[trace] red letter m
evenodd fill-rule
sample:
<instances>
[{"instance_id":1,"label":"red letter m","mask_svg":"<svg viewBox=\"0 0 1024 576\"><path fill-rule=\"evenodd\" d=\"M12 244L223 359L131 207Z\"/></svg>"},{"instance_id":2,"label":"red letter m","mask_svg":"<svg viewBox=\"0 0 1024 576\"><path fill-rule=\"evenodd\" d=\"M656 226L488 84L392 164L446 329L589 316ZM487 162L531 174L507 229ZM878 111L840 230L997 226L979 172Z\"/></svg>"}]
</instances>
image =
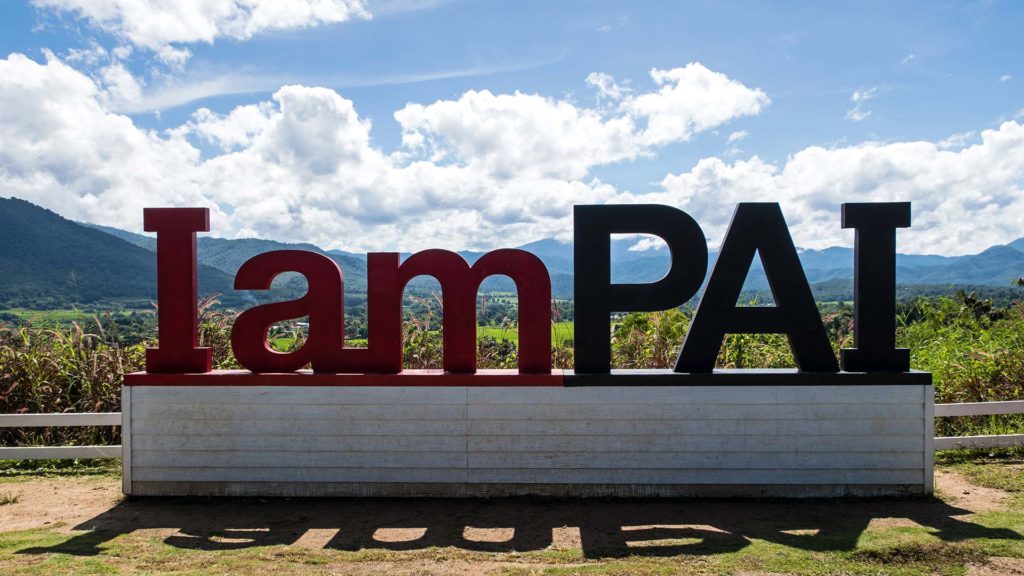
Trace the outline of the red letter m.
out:
<instances>
[{"instance_id":1,"label":"red letter m","mask_svg":"<svg viewBox=\"0 0 1024 576\"><path fill-rule=\"evenodd\" d=\"M492 275L505 275L511 278L517 287L519 316L519 373L551 373L550 279L545 266L539 258L526 251L514 249L500 249L487 253L471 266L459 255L448 250L431 249L415 253L399 266L398 280L401 292L412 278L422 275L432 276L438 280L442 289L444 370L455 373L472 373L476 371L476 295L483 280Z\"/></svg>"}]
</instances>

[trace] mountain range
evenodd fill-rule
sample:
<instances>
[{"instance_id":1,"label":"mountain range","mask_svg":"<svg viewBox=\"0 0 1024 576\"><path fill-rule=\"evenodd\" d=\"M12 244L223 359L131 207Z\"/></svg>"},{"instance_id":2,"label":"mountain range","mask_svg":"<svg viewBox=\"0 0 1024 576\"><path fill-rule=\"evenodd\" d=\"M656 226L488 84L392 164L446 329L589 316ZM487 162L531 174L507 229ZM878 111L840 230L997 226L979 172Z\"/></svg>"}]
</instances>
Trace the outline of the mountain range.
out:
<instances>
[{"instance_id":1,"label":"mountain range","mask_svg":"<svg viewBox=\"0 0 1024 576\"><path fill-rule=\"evenodd\" d=\"M145 303L155 298L155 237L108 227L76 223L24 200L0 198L0 227L7 235L0 253L0 307L46 308L113 301ZM282 275L268 295L233 291L233 276L242 263L258 253L281 249L310 250L327 255L340 265L345 275L347 299L362 300L366 290L366 255L334 250L325 250L310 244L291 244L259 239L223 239L199 235L197 243L200 289L203 294L218 294L222 304L233 306L300 295L305 289L305 280L297 274ZM955 287L992 287L1009 289L1013 280L1024 275L1024 237L1003 245L993 246L977 254L960 256L897 254L897 282L903 286L921 286L924 293L949 293ZM849 300L852 292L853 252L850 248L834 247L821 250L798 250L806 275L820 300ZM623 283L655 281L665 273L670 262L667 250L634 251L635 239L617 238L612 241L612 281ZM519 246L543 259L551 276L555 296L572 297L573 245L548 238ZM767 291L767 281L757 258L744 286L750 294ZM483 290L513 290L510 279L497 276L484 284ZM412 292L437 287L433 280L424 278L409 284ZM472 263L484 253L463 251L459 253ZM712 263L718 253L710 253Z\"/></svg>"}]
</instances>

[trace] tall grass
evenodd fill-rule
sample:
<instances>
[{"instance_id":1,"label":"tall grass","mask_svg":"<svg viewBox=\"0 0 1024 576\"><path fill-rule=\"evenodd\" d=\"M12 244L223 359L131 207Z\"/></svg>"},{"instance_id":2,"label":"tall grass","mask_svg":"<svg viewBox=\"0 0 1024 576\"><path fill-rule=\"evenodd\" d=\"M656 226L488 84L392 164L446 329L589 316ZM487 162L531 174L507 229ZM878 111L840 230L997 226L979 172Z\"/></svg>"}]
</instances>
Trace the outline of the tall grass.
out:
<instances>
[{"instance_id":1,"label":"tall grass","mask_svg":"<svg viewBox=\"0 0 1024 576\"><path fill-rule=\"evenodd\" d=\"M920 300L904 314L904 321L898 332L899 345L910 348L912 368L932 372L937 403L981 402L1024 399L1024 304L1018 303L1006 309L995 309L990 302L978 300L971 295L962 293L955 299ZM936 429L938 435L1003 434L1024 432L1024 417L1017 415L937 418Z\"/></svg>"},{"instance_id":2,"label":"tall grass","mask_svg":"<svg viewBox=\"0 0 1024 576\"><path fill-rule=\"evenodd\" d=\"M106 342L102 323L96 321L93 326L82 326L76 323L67 328L37 329L29 326L0 331L0 413L104 412L119 411L122 377L124 373L140 370L144 363L144 348L140 345L124 347ZM90 427L86 428L56 428L0 429L3 445L26 444L109 443L118 440L117 427Z\"/></svg>"},{"instance_id":3,"label":"tall grass","mask_svg":"<svg viewBox=\"0 0 1024 576\"><path fill-rule=\"evenodd\" d=\"M0 329L0 413L102 412L120 410L121 375L143 369L145 346L155 346L155 335L141 344L124 346L101 318L63 328L23 327ZM1024 399L1024 304L999 309L966 293L955 298L922 300L902 310L897 331L898 345L912 349L912 367L933 373L937 402L968 402ZM672 368L691 318L679 309L662 312L628 314L609 326L614 368ZM795 361L785 336L774 334L728 334L724 340L716 363L719 368L792 367ZM417 316L405 317L403 358L405 368L441 368L443 364L443 330L428 301ZM77 428L0 429L0 440L5 445L107 443L118 441L117 427ZM200 306L200 345L212 348L215 369L240 368L231 351L230 334L234 315L215 308L216 300L206 300ZM1018 433L1024 431L1024 417L1016 416L937 419L938 435ZM476 344L479 368L514 368L517 364L517 341L484 336ZM846 307L822 316L834 350L852 346L852 312ZM572 338L567 338L552 347L555 368L573 368ZM303 345L300 333L288 342L289 351Z\"/></svg>"}]
</instances>

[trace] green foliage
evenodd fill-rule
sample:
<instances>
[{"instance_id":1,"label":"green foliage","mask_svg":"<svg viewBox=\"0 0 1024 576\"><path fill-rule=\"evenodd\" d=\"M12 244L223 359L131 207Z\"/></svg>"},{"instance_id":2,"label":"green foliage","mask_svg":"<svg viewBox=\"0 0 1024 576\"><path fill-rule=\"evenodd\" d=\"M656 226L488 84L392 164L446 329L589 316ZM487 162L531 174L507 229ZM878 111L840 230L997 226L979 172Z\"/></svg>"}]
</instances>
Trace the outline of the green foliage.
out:
<instances>
[{"instance_id":1,"label":"green foliage","mask_svg":"<svg viewBox=\"0 0 1024 576\"><path fill-rule=\"evenodd\" d=\"M128 343L120 325L107 314L87 322L41 328L26 324L0 330L0 413L9 414L109 412L120 412L120 397L123 374L144 370L145 346L156 346L152 330L145 334L146 341L134 334ZM0 441L5 445L111 444L119 441L118 427L47 427L49 428L0 429ZM230 335L232 316L216 308L216 300L207 298L200 303L200 345L212 348L214 367L218 369L239 368L231 352Z\"/></svg>"},{"instance_id":2,"label":"green foliage","mask_svg":"<svg viewBox=\"0 0 1024 576\"><path fill-rule=\"evenodd\" d=\"M724 339L716 364L716 368L788 368L795 367L795 361L788 343L786 336L779 334L728 334Z\"/></svg>"},{"instance_id":3,"label":"green foliage","mask_svg":"<svg viewBox=\"0 0 1024 576\"><path fill-rule=\"evenodd\" d=\"M952 465L952 468L964 475L971 483L981 486L1017 493L1024 493L1024 462L1019 458L994 459L985 457L980 458L976 457Z\"/></svg>"},{"instance_id":4,"label":"green foliage","mask_svg":"<svg viewBox=\"0 0 1024 576\"><path fill-rule=\"evenodd\" d=\"M489 336L486 336L478 339L477 346L477 363L480 368L493 368L502 369L515 368L518 364L518 354L517 343L513 341L505 339L499 340Z\"/></svg>"},{"instance_id":5,"label":"green foliage","mask_svg":"<svg viewBox=\"0 0 1024 576\"><path fill-rule=\"evenodd\" d=\"M156 260L152 252L104 232L66 220L54 213L24 201L13 199L0 199L0 228L5 232L5 245L0 257L0 308L28 308L38 310L73 307L83 304L133 299L142 306L156 295ZM232 278L220 270L203 266L200 270L200 289L204 292L226 292L232 289Z\"/></svg>"},{"instance_id":6,"label":"green foliage","mask_svg":"<svg viewBox=\"0 0 1024 576\"><path fill-rule=\"evenodd\" d=\"M107 314L88 320L79 312L81 320L38 327L22 317L0 333L0 413L33 413L119 411L122 373L143 369L144 347L156 345L152 316L129 313ZM922 299L899 310L897 344L912 349L912 368L933 372L937 402L980 402L1024 398L1024 303L1005 308L962 291L956 298ZM672 368L691 319L687 311L677 309L662 312L626 314L609 324L614 368ZM443 365L443 329L439 296L410 296L403 327L403 365L410 369L440 369ZM719 368L792 367L795 363L785 336L776 334L728 334L723 342L717 362ZM218 302L209 297L200 303L200 345L212 348L215 369L241 368L231 352L230 335L234 314L217 306ZM498 326L481 326L478 330L477 356L479 368L516 368L518 360L518 329L510 320ZM117 440L117 428L43 428L2 431L5 444L105 443ZM1020 433L1024 428L1024 417L1011 415L936 419L937 435L960 435ZM822 318L834 350L852 346L852 309L846 302L822 305ZM573 322L552 322L554 368L573 368ZM274 325L269 334L275 348L283 352L299 349L304 341L305 330L299 321ZM494 302L514 301L510 296L492 295ZM365 340L351 338L346 345L365 345Z\"/></svg>"},{"instance_id":7,"label":"green foliage","mask_svg":"<svg viewBox=\"0 0 1024 576\"><path fill-rule=\"evenodd\" d=\"M119 411L122 374L142 369L144 362L144 351L141 345L122 346L110 340L97 320L90 331L75 323L70 328L38 329L24 326L0 332L0 413L113 412ZM111 443L117 441L118 431L115 427L2 429L0 435L6 445L21 444Z\"/></svg>"},{"instance_id":8,"label":"green foliage","mask_svg":"<svg viewBox=\"0 0 1024 576\"><path fill-rule=\"evenodd\" d=\"M995 308L992 303L961 292L955 299L919 300L914 307L905 312L905 321L898 331L899 345L910 348L913 368L933 372L937 403L979 402L1021 399L1024 395L1024 305L1018 304L1006 309ZM1020 416L980 416L957 418L941 418L937 420L937 435L994 434L1017 433L1024 429L1024 419Z\"/></svg>"},{"instance_id":9,"label":"green foliage","mask_svg":"<svg viewBox=\"0 0 1024 576\"><path fill-rule=\"evenodd\" d=\"M235 315L215 306L220 303L212 296L199 302L199 346L211 348L213 369L238 369L242 367L234 357L231 345L231 328ZM292 341L290 350L301 346L301 342ZM155 338L152 338L151 347L156 345Z\"/></svg>"},{"instance_id":10,"label":"green foliage","mask_svg":"<svg viewBox=\"0 0 1024 576\"><path fill-rule=\"evenodd\" d=\"M667 368L674 365L676 355L686 333L689 320L681 311L673 309L661 312L628 314L612 327L612 363L615 368Z\"/></svg>"},{"instance_id":11,"label":"green foliage","mask_svg":"<svg viewBox=\"0 0 1024 576\"><path fill-rule=\"evenodd\" d=\"M59 459L33 460L0 460L0 483L8 483L43 477L73 477L80 478L84 476L101 477L119 477L121 472L121 459Z\"/></svg>"}]
</instances>

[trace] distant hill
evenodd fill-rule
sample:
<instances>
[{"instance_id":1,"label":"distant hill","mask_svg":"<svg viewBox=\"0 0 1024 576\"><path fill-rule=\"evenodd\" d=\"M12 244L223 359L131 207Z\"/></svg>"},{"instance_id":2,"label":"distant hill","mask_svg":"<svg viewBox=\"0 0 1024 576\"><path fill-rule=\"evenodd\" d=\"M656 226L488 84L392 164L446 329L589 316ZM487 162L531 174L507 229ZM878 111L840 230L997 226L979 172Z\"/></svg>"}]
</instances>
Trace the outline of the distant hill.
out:
<instances>
[{"instance_id":1,"label":"distant hill","mask_svg":"<svg viewBox=\"0 0 1024 576\"><path fill-rule=\"evenodd\" d=\"M1024 276L1024 237L1006 245L994 246L974 255L952 256L897 254L897 283L901 285L928 286L986 286L1002 288L1010 286L1014 279ZM854 254L852 248L832 247L821 250L800 249L798 254L808 280L812 284L828 284L830 293L835 293L838 285L834 280L852 280L853 274ZM633 253L633 257L623 256L616 262L616 252L613 248L613 280L617 282L649 282L661 277L668 268L669 256L666 250ZM745 284L745 291L767 290L768 286L760 260L756 257ZM709 256L709 273L718 255L713 251Z\"/></svg>"},{"instance_id":2,"label":"distant hill","mask_svg":"<svg viewBox=\"0 0 1024 576\"><path fill-rule=\"evenodd\" d=\"M0 228L5 236L0 253L0 306L6 308L19 307L36 308L61 307L115 300L131 300L145 306L156 297L156 263L153 253L115 236L65 219L50 211L21 200L0 198ZM200 270L200 290L205 293L223 293L231 289L233 278L222 271L204 266Z\"/></svg>"},{"instance_id":3,"label":"distant hill","mask_svg":"<svg viewBox=\"0 0 1024 576\"><path fill-rule=\"evenodd\" d=\"M258 254L270 251L287 249L312 251L326 255L334 260L342 268L346 283L346 289L356 292L366 292L366 270L365 257L338 251L325 251L311 244L292 244L260 239L226 239L210 237L200 233L197 237L197 259L199 263L215 268L228 274L233 278L239 268L245 261ZM149 251L156 251L156 236L138 234L110 227L91 224L83 224L117 237Z\"/></svg>"},{"instance_id":4,"label":"distant hill","mask_svg":"<svg viewBox=\"0 0 1024 576\"><path fill-rule=\"evenodd\" d=\"M897 254L897 283L902 286L900 295L951 293L958 287L989 288L993 294L1014 294L1009 283L1024 275L1024 237L1001 246L994 246L974 255L956 256ZM832 247L821 250L797 249L807 277L819 298L830 301L852 299L853 249L844 247ZM667 271L670 258L666 248L635 251L636 238L614 237L611 246L612 278L614 282L637 283L657 281ZM227 240L201 237L199 241L199 260L233 274L240 262L264 249L277 249L285 247L323 251L309 244L291 245L259 240ZM549 270L554 294L559 297L571 297L573 287L573 244L547 238L519 246L541 258ZM365 256L351 253L328 251L342 265L352 292L365 280ZM768 286L759 258L755 260L744 286L745 293L764 300ZM152 246L152 238L113 229L103 229L142 246ZM503 277L486 282L484 290L513 290L512 283ZM416 280L411 285L411 290L421 290L436 286L429 280ZM462 255L471 263L481 256L481 252L461 251ZM713 251L709 255L708 275L718 255Z\"/></svg>"},{"instance_id":5,"label":"distant hill","mask_svg":"<svg viewBox=\"0 0 1024 576\"><path fill-rule=\"evenodd\" d=\"M0 306L42 305L48 302L93 302L105 299L152 299L155 295L155 237L107 227L73 223L23 200L0 200L0 224L10 234L0 254ZM295 274L282 276L268 295L232 291L234 273L242 263L258 253L281 249L312 250L335 259L345 274L346 298L351 305L362 301L366 290L366 255L323 249L310 244L291 244L259 239L222 239L200 234L197 243L201 290L205 293L219 293L226 304L297 297L305 291L305 280ZM1024 237L1000 246L993 246L975 255L955 256L897 254L897 281L902 295L950 293L959 287L987 287L996 293L1015 294L1010 282L1024 275ZM808 279L820 299L831 301L852 299L853 249L833 246L822 250L798 250ZM623 283L653 282L664 275L670 261L667 249L635 251L636 238L614 237L611 249L613 281ZM573 245L548 238L519 246L543 259L551 275L554 296L571 298L573 282ZM756 258L745 284L745 293L763 296L768 287L760 261ZM507 278L497 277L485 283L484 290L506 291L515 288ZM433 279L421 278L411 282L409 292L437 289ZM463 250L460 254L472 263L483 253ZM713 252L708 256L712 266L718 254Z\"/></svg>"}]
</instances>

